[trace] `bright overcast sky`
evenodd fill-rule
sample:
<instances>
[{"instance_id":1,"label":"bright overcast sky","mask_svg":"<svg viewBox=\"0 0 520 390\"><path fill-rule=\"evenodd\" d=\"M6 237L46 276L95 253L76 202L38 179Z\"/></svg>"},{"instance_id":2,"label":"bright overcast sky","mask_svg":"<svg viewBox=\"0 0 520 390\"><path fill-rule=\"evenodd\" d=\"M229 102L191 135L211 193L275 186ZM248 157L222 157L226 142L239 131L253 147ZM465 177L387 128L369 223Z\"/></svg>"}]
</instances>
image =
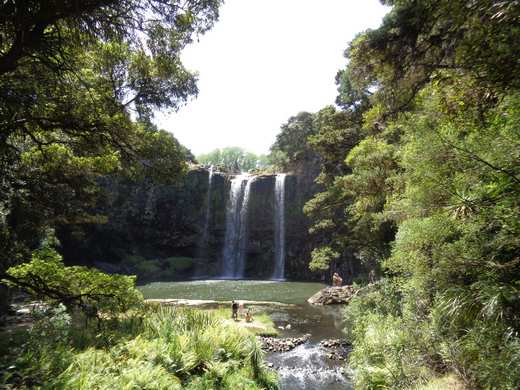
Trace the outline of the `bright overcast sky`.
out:
<instances>
[{"instance_id":1,"label":"bright overcast sky","mask_svg":"<svg viewBox=\"0 0 520 390\"><path fill-rule=\"evenodd\" d=\"M219 20L212 29L184 51L182 58L187 67L199 73L199 95L178 112L157 115L158 126L175 134L176 138L196 155L227 146L239 146L256 153L267 153L282 124L300 111L314 112L334 102L337 93L334 79L336 72L346 64L343 54L348 42L359 32L379 25L388 8L382 6L378 0L227 0L221 9Z\"/></svg>"}]
</instances>

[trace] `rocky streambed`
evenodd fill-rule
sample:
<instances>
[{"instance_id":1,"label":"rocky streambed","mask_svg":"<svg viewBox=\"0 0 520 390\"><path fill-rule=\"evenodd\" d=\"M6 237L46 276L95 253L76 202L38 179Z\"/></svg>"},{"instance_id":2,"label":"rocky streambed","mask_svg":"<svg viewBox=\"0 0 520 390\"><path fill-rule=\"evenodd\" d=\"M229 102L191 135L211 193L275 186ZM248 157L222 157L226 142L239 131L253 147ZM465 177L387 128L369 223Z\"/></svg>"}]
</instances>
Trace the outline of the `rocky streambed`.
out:
<instances>
[{"instance_id":1,"label":"rocky streambed","mask_svg":"<svg viewBox=\"0 0 520 390\"><path fill-rule=\"evenodd\" d=\"M318 344L310 341L299 345L287 352L273 353L269 353L266 358L269 366L278 372L280 380L281 390L344 390L353 389L352 385L349 379L349 371L344 361L330 358L326 350Z\"/></svg>"},{"instance_id":2,"label":"rocky streambed","mask_svg":"<svg viewBox=\"0 0 520 390\"><path fill-rule=\"evenodd\" d=\"M311 338L312 334L307 334L300 337L286 338L272 337L258 336L258 338L261 343L263 350L267 352L288 352L303 344L307 343ZM323 354L329 359L343 361L348 357L349 348L350 344L345 340L337 339L321 340L318 344L323 350Z\"/></svg>"},{"instance_id":3,"label":"rocky streambed","mask_svg":"<svg viewBox=\"0 0 520 390\"><path fill-rule=\"evenodd\" d=\"M287 352L302 344L306 342L310 339L311 335L307 334L300 337L289 338L267 337L259 336L258 338L262 345L262 349L268 352Z\"/></svg>"},{"instance_id":4,"label":"rocky streambed","mask_svg":"<svg viewBox=\"0 0 520 390\"><path fill-rule=\"evenodd\" d=\"M280 378L282 390L343 390L352 388L347 361L350 347L342 331L343 323L341 306L337 305L329 306L317 306L305 303L288 307L276 307L264 308L269 313L280 333L279 337L264 337L260 338L269 366L278 372Z\"/></svg>"}]
</instances>

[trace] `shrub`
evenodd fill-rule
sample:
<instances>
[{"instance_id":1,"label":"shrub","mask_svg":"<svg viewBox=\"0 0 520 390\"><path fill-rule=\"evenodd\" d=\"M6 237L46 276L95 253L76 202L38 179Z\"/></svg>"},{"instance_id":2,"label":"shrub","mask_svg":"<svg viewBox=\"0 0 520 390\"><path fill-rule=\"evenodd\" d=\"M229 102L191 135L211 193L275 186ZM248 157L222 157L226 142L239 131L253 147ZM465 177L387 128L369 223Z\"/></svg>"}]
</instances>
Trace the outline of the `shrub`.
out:
<instances>
[{"instance_id":1,"label":"shrub","mask_svg":"<svg viewBox=\"0 0 520 390\"><path fill-rule=\"evenodd\" d=\"M452 366L471 388L477 387L511 390L520 388L520 343L512 329L504 329L500 323L479 322L477 325L466 331L464 335L457 339L445 339L441 345L441 350L444 360Z\"/></svg>"},{"instance_id":2,"label":"shrub","mask_svg":"<svg viewBox=\"0 0 520 390\"><path fill-rule=\"evenodd\" d=\"M356 385L361 389L384 388L393 388L397 389L406 388L417 382L424 381L432 375L431 371L426 365L423 356L424 346L429 342L425 337L426 332L421 327L413 329L402 318L389 315L381 315L369 312L364 320L366 327L355 329L354 350L350 356L350 364L356 371Z\"/></svg>"},{"instance_id":3,"label":"shrub","mask_svg":"<svg viewBox=\"0 0 520 390\"><path fill-rule=\"evenodd\" d=\"M46 389L97 389L101 390L138 388L155 389L189 389L193 390L220 389L274 390L278 388L276 375L268 370L263 363L263 353L255 338L245 330L223 323L219 313L187 309L145 305L144 307L129 313L110 330L106 329L88 340L90 345L80 349L71 338L40 340L43 335L33 328L23 351L18 358L11 358L9 364L15 366L16 375L0 377L0 383L18 388L36 387Z\"/></svg>"},{"instance_id":4,"label":"shrub","mask_svg":"<svg viewBox=\"0 0 520 390\"><path fill-rule=\"evenodd\" d=\"M141 294L135 287L135 276L109 275L94 269L81 266L72 266L68 267L63 264L62 257L52 248L47 245L33 252L31 262L9 268L6 272L6 279L2 281L9 286L21 288L37 299L43 299L52 303L62 303L70 312L77 307L89 316L97 316L100 310L107 312L114 313L125 311L131 307L142 303L143 298Z\"/></svg>"},{"instance_id":5,"label":"shrub","mask_svg":"<svg viewBox=\"0 0 520 390\"><path fill-rule=\"evenodd\" d=\"M131 267L134 272L136 273L139 278L152 278L158 275L161 271L161 265L159 260L153 259L147 259L141 256L137 255L129 255L124 258L123 262Z\"/></svg>"},{"instance_id":6,"label":"shrub","mask_svg":"<svg viewBox=\"0 0 520 390\"><path fill-rule=\"evenodd\" d=\"M431 332L427 323L420 322L415 318L409 318L407 313L401 313L402 299L398 286L392 281L383 280L364 288L354 297L345 310L346 326L346 333L354 347L348 361L355 372L355 378L356 388L365 389L398 389L407 388L416 383L427 381L433 374L430 368L430 356L435 353L435 349L430 347L433 343Z\"/></svg>"}]
</instances>

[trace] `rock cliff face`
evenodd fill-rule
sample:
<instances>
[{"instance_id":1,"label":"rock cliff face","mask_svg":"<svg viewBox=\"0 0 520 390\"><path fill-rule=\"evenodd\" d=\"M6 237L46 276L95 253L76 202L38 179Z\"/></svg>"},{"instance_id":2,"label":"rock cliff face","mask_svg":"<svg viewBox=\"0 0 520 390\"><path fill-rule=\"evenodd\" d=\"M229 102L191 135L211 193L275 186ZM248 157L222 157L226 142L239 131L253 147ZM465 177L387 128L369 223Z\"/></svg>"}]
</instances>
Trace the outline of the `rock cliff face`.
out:
<instances>
[{"instance_id":1,"label":"rock cliff face","mask_svg":"<svg viewBox=\"0 0 520 390\"><path fill-rule=\"evenodd\" d=\"M217 172L213 174L210 195L208 199L208 169L192 169L178 185L159 186L146 183L132 184L107 179L103 185L106 190L106 196L95 211L106 218L106 223L62 227L57 231L65 258L69 263L90 264L110 272L138 273L141 280L174 280L195 277L218 276L222 268L224 243L226 231L226 207L229 195L231 176ZM247 220L246 261L245 278L269 279L274 272L275 240L275 175L258 175L251 185ZM312 176L288 174L285 183L285 209L286 245L285 278L290 279L316 279L319 275L310 274L307 267L311 249L307 232L308 222L302 211L303 205L312 195ZM208 217L208 200L210 213Z\"/></svg>"},{"instance_id":2,"label":"rock cliff face","mask_svg":"<svg viewBox=\"0 0 520 390\"><path fill-rule=\"evenodd\" d=\"M247 239L246 260L246 277L265 279L270 278L274 270L274 194L275 176L269 175L267 176L259 176L251 185L251 189L248 213Z\"/></svg>"}]
</instances>

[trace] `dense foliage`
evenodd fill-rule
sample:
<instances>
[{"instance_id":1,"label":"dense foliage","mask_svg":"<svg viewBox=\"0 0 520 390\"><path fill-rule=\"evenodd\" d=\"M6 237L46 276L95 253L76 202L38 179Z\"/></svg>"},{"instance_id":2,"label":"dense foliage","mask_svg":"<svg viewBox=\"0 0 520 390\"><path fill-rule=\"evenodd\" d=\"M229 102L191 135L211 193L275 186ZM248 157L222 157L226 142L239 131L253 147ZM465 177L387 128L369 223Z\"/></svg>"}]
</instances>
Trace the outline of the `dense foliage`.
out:
<instances>
[{"instance_id":1,"label":"dense foliage","mask_svg":"<svg viewBox=\"0 0 520 390\"><path fill-rule=\"evenodd\" d=\"M11 337L11 343L16 345L23 340L23 349L10 348L9 353L0 354L0 384L8 388L97 389L119 389L142 388L158 390L182 389L201 390L212 389L277 389L277 377L262 364L263 353L253 335L231 323L227 325L223 324L224 311L209 312L147 305L138 310L130 311L120 318L106 321L100 333L95 327L79 328L77 319L58 306L40 314L41 319L36 322L29 332L23 331L15 338ZM5 346L1 337L0 350Z\"/></svg>"},{"instance_id":2,"label":"dense foliage","mask_svg":"<svg viewBox=\"0 0 520 390\"><path fill-rule=\"evenodd\" d=\"M257 155L251 152L249 152L239 147L228 147L220 149L216 149L208 153L198 155L196 158L199 163L210 166L212 165L224 171L237 173L250 171L255 169L264 168L267 164L266 156L262 155Z\"/></svg>"},{"instance_id":3,"label":"dense foliage","mask_svg":"<svg viewBox=\"0 0 520 390\"><path fill-rule=\"evenodd\" d=\"M306 204L306 213L315 221L310 233L320 236L322 244L314 250L310 269L334 268L345 262L360 261L365 267L370 281L379 273L384 279L368 288L347 309L348 331L354 347L350 362L356 372L356 383L361 388L404 388L416 386L434 376L453 372L470 388L514 389L520 387L520 261L518 255L520 251L520 102L518 56L520 49L520 3L488 1L383 1L393 7L380 28L362 33L353 40L346 52L350 64L337 75L340 111L328 107L313 116L313 133L292 143L302 154L310 149L321 157L321 174L317 179L325 188ZM289 137L291 133L284 127L281 139Z\"/></svg>"},{"instance_id":4,"label":"dense foliage","mask_svg":"<svg viewBox=\"0 0 520 390\"><path fill-rule=\"evenodd\" d=\"M483 0L382 0L392 8L379 28L358 34L345 52L349 64L337 74L338 92L337 107L328 106L316 113L301 113L289 119L272 148L269 161L284 170L296 170L310 162L321 166L316 182L321 190L305 205L315 243L310 270L333 270L343 266L362 271L371 283L356 296L346 310L347 332L354 346L350 359L358 388L416 388L436 376L456 377L470 388L520 389L520 61L520 1ZM218 15L219 0L184 1L148 0L31 1L11 0L0 4L0 276L11 265L27 261L51 226L100 222L106 217L91 212L100 194L99 179L116 173L126 179L175 180L185 172L189 152L170 135L152 125L152 110L179 107L196 92L196 77L183 67L178 54L195 36L211 27ZM225 327L211 315L165 311L128 313L128 317L111 317L102 332L78 336L69 316L75 306L103 311L120 310L137 301L132 278L110 277L81 267L65 268L56 252L45 246L35 252L31 263L12 268L5 278L31 292L65 304L68 309L34 327L27 347L16 362L16 375L5 371L4 383L17 385L86 388L142 387L144 383L153 388L237 388L275 387L260 365L261 355L253 340ZM229 148L198 157L199 162L236 172L257 168L264 159L237 148ZM42 335L57 335L42 342Z\"/></svg>"},{"instance_id":5,"label":"dense foliage","mask_svg":"<svg viewBox=\"0 0 520 390\"><path fill-rule=\"evenodd\" d=\"M36 248L48 228L66 224L85 224L104 221L104 216L91 212L100 194L99 177L116 174L131 180L147 178L164 181L176 180L186 172L188 153L171 134L157 129L151 122L153 110L178 108L191 96L197 93L196 76L184 68L180 60L181 50L197 36L211 27L218 16L219 0L183 1L152 0L143 2L131 0L47 1L28 1L11 0L0 4L0 276L10 265L29 260L31 251Z\"/></svg>"},{"instance_id":6,"label":"dense foliage","mask_svg":"<svg viewBox=\"0 0 520 390\"><path fill-rule=\"evenodd\" d=\"M0 336L0 388L39 388L112 389L117 388L188 389L276 389L276 378L263 367L261 350L253 337L231 325L224 326L221 314L143 307L141 294L135 289L135 277L105 274L85 267L64 265L61 256L44 238L53 236L54 229L64 228L105 222L106 215L96 213L108 182L175 182L184 175L193 156L170 134L155 127L152 122L154 110L176 110L197 92L196 75L185 68L179 58L183 48L211 27L217 18L221 0L98 0L32 1L10 0L0 3L0 279L10 287L19 288L46 302L38 306L41 318L27 330L21 328L18 340L10 330Z\"/></svg>"},{"instance_id":7,"label":"dense foliage","mask_svg":"<svg viewBox=\"0 0 520 390\"><path fill-rule=\"evenodd\" d=\"M302 112L293 117L289 118L288 122L282 125L279 134L277 135L275 143L271 147L269 158L270 162L276 166L280 170L285 172L293 170L299 165L303 164L307 160L314 160L315 154L307 143L307 138L315 133L313 114L306 112Z\"/></svg>"},{"instance_id":8,"label":"dense foliage","mask_svg":"<svg viewBox=\"0 0 520 390\"><path fill-rule=\"evenodd\" d=\"M376 85L363 121L366 138L347 155L347 162L353 169L348 182L375 183L382 207L378 214L373 214L375 227L379 221L393 221L398 227L390 255L380 258L394 288L382 288L370 298L359 297L358 306L376 302L370 309L351 307L347 315L361 315L351 325L355 346L352 362L359 370L358 381L366 387L381 383L398 388L423 380L433 372L455 371L469 387L514 389L519 387L520 347L520 279L519 247L520 133L520 104L518 86L519 67L514 59L519 49L520 28L514 22L520 15L519 3L477 2L393 2L394 7L379 29L360 35L347 51L351 61L347 70L353 85L366 89ZM375 199L369 190L355 191L354 202L364 207ZM398 305L384 307L379 301L394 300ZM379 333L386 335L383 339L371 336Z\"/></svg>"},{"instance_id":9,"label":"dense foliage","mask_svg":"<svg viewBox=\"0 0 520 390\"><path fill-rule=\"evenodd\" d=\"M33 252L31 262L12 267L7 270L5 282L8 286L21 289L29 293L33 298L55 304L62 304L71 312L77 308L90 317L95 317L100 321L100 312L115 314L126 311L132 307L142 303L142 295L135 287L135 276L115 275L108 275L97 270L79 266L64 266L61 256L51 247L45 246Z\"/></svg>"}]
</instances>

